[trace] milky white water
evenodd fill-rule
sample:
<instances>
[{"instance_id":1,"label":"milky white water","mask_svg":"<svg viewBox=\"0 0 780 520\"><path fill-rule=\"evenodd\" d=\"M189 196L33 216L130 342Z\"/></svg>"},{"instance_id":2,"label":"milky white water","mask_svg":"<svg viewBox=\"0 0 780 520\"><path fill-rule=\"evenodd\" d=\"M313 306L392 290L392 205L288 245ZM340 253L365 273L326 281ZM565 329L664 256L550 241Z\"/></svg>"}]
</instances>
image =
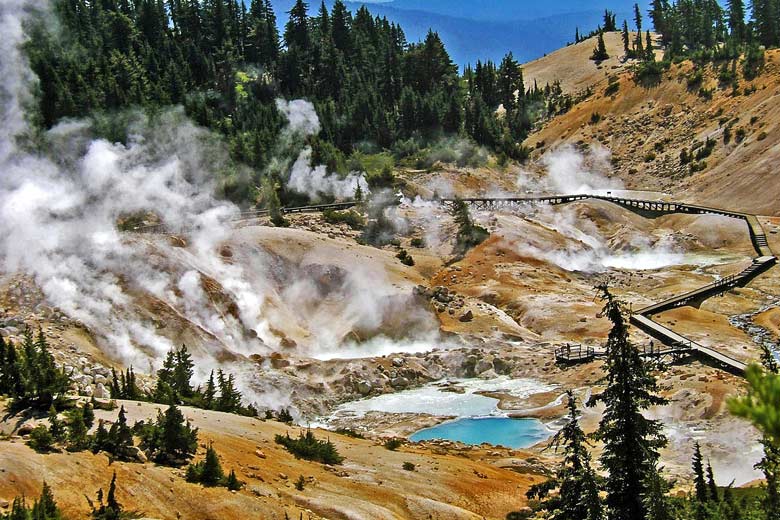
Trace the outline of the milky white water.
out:
<instances>
[{"instance_id":1,"label":"milky white water","mask_svg":"<svg viewBox=\"0 0 780 520\"><path fill-rule=\"evenodd\" d=\"M368 412L401 413L416 413L443 416L470 417L479 417L503 414L497 407L499 400L481 395L475 392L499 392L522 398L538 393L551 391L557 386L530 379L511 379L506 376L487 380L472 379L462 380L453 380L451 385L439 382L419 388L347 403L337 408L333 415L348 415L361 416ZM454 387L464 393L459 393L447 390Z\"/></svg>"}]
</instances>

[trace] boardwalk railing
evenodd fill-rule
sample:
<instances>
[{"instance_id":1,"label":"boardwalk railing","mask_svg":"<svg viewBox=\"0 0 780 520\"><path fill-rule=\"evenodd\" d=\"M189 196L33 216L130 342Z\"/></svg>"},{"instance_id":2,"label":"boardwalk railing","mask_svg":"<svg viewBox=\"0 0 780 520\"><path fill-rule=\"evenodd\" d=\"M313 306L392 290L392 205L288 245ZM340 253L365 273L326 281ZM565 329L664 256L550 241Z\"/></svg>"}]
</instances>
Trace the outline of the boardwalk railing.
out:
<instances>
[{"instance_id":1,"label":"boardwalk railing","mask_svg":"<svg viewBox=\"0 0 780 520\"><path fill-rule=\"evenodd\" d=\"M559 205L587 199L604 200L624 207L641 215L653 217L672 213L721 215L746 221L754 249L758 255L748 268L737 274L729 276L693 291L687 292L638 310L630 318L631 323L669 347L656 353L644 351L643 355L678 355L690 352L714 362L739 375L744 374L746 364L712 348L698 344L653 321L651 315L693 303L744 285L777 263L777 259L768 245L766 234L757 217L750 214L691 204L620 197L608 195L574 194L531 197L479 198L460 199L477 209L486 210L533 204ZM578 351L578 358L556 348L555 356L563 362L578 362L591 359L598 354L589 357ZM441 199L442 204L451 205L456 199Z\"/></svg>"}]
</instances>

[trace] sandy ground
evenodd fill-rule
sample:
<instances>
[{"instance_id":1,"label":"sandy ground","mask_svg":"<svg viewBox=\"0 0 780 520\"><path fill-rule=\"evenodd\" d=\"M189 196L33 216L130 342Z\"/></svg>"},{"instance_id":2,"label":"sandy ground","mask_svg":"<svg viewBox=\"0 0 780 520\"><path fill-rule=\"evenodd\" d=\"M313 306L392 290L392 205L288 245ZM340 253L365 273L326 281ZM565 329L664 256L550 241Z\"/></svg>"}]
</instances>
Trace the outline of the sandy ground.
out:
<instances>
[{"instance_id":1,"label":"sandy ground","mask_svg":"<svg viewBox=\"0 0 780 520\"><path fill-rule=\"evenodd\" d=\"M17 438L0 441L0 466L4 475L0 482L0 498L9 499L18 494L37 495L43 479L53 486L57 500L67 514L82 516L89 510L84 494L93 496L99 487L107 487L113 472L117 471L119 500L128 510L137 510L150 518L182 518L203 519L253 516L257 518L280 519L287 513L295 519L302 510L313 518L367 519L425 518L502 519L510 511L523 505L523 491L540 477L498 467L494 462L507 456L506 450L492 455L483 449L458 450L452 454L447 448L404 447L393 453L375 441L354 439L321 431L314 432L319 436L328 436L346 458L344 465L332 467L296 459L273 441L274 434L296 434L300 429L271 421L262 421L215 412L184 408L185 415L199 429L200 457L207 443L213 441L226 471L233 468L246 485L239 493L232 493L223 488L206 489L184 481L182 470L137 463L108 462L107 457L86 452L38 455ZM129 422L152 417L159 406L145 403L121 402L127 409ZM304 492L296 491L293 484L300 474L308 480ZM114 419L117 413L98 411L97 418ZM401 469L404 462L415 463L415 472ZM14 423L10 420L1 424L6 430ZM522 458L522 452L513 452L515 458Z\"/></svg>"}]
</instances>

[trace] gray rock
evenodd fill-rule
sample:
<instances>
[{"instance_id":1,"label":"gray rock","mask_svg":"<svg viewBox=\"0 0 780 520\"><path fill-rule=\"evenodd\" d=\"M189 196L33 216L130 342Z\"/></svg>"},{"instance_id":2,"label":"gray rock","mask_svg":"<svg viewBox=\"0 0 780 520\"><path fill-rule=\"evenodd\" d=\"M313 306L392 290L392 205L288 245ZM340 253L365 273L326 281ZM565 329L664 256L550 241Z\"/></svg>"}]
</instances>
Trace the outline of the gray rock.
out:
<instances>
[{"instance_id":1,"label":"gray rock","mask_svg":"<svg viewBox=\"0 0 780 520\"><path fill-rule=\"evenodd\" d=\"M108 381L107 377L104 376L100 374L96 374L93 379L96 384L106 384Z\"/></svg>"},{"instance_id":2,"label":"gray rock","mask_svg":"<svg viewBox=\"0 0 780 520\"><path fill-rule=\"evenodd\" d=\"M391 360L392 365L396 367L400 367L404 365L404 359L399 357L396 357Z\"/></svg>"},{"instance_id":3,"label":"gray rock","mask_svg":"<svg viewBox=\"0 0 780 520\"><path fill-rule=\"evenodd\" d=\"M390 380L390 385L394 388L405 388L409 385L409 381L407 378L400 376L402 377L397 377Z\"/></svg>"},{"instance_id":4,"label":"gray rock","mask_svg":"<svg viewBox=\"0 0 780 520\"><path fill-rule=\"evenodd\" d=\"M460 322L471 322L473 319L473 314L471 310L468 310L467 312L462 315L459 319Z\"/></svg>"},{"instance_id":5,"label":"gray rock","mask_svg":"<svg viewBox=\"0 0 780 520\"><path fill-rule=\"evenodd\" d=\"M474 370L476 374L482 374L482 373L493 369L493 365L491 361L485 359L481 359L476 363Z\"/></svg>"},{"instance_id":6,"label":"gray rock","mask_svg":"<svg viewBox=\"0 0 780 520\"><path fill-rule=\"evenodd\" d=\"M93 395L97 398L105 399L110 397L110 392L103 383L96 383Z\"/></svg>"},{"instance_id":7,"label":"gray rock","mask_svg":"<svg viewBox=\"0 0 780 520\"><path fill-rule=\"evenodd\" d=\"M81 390L81 394L85 396L90 397L94 395L94 390L92 386L90 385L85 385Z\"/></svg>"},{"instance_id":8,"label":"gray rock","mask_svg":"<svg viewBox=\"0 0 780 520\"><path fill-rule=\"evenodd\" d=\"M373 387L371 383L364 380L360 380L356 385L357 392L365 396L371 393Z\"/></svg>"}]
</instances>

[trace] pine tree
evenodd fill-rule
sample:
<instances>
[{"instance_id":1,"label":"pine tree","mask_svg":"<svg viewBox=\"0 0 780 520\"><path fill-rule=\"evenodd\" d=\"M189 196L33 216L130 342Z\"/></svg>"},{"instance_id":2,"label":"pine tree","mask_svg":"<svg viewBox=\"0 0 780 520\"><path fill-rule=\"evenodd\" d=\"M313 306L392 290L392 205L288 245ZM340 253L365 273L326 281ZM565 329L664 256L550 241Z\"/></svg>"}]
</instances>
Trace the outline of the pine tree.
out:
<instances>
[{"instance_id":1,"label":"pine tree","mask_svg":"<svg viewBox=\"0 0 780 520\"><path fill-rule=\"evenodd\" d=\"M62 516L56 502L50 486L44 481L40 497L36 501L33 506L30 513L31 520L60 520Z\"/></svg>"},{"instance_id":2,"label":"pine tree","mask_svg":"<svg viewBox=\"0 0 780 520\"><path fill-rule=\"evenodd\" d=\"M634 50L637 56L641 58L644 54L642 38L642 17L640 9L638 4L634 4L634 19L637 31L636 39L634 45Z\"/></svg>"},{"instance_id":3,"label":"pine tree","mask_svg":"<svg viewBox=\"0 0 780 520\"><path fill-rule=\"evenodd\" d=\"M598 34L598 40L597 45L592 54L591 59L598 62L608 59L609 55L607 51L603 35L603 31L600 30Z\"/></svg>"},{"instance_id":4,"label":"pine tree","mask_svg":"<svg viewBox=\"0 0 780 520\"><path fill-rule=\"evenodd\" d=\"M718 487L715 481L714 472L711 464L708 460L706 471L708 492L708 496L709 500L715 503L719 503L720 499Z\"/></svg>"},{"instance_id":5,"label":"pine tree","mask_svg":"<svg viewBox=\"0 0 780 520\"><path fill-rule=\"evenodd\" d=\"M740 43L744 42L746 38L745 15L745 8L743 0L728 0L727 4L728 8L728 24L730 31L731 37L735 40Z\"/></svg>"},{"instance_id":6,"label":"pine tree","mask_svg":"<svg viewBox=\"0 0 780 520\"><path fill-rule=\"evenodd\" d=\"M53 404L49 409L48 416L49 427L49 431L56 443L64 440L66 432L64 422L58 418L58 413Z\"/></svg>"},{"instance_id":7,"label":"pine tree","mask_svg":"<svg viewBox=\"0 0 780 520\"><path fill-rule=\"evenodd\" d=\"M627 314L624 304L613 296L606 285L598 287L606 304L602 312L613 324L607 340L606 355L607 386L603 393L592 398L588 404L592 406L599 402L604 403L605 409L595 437L605 445L600 459L602 466L608 473L605 484L607 513L608 520L631 520L645 517L647 511L642 499L647 493L646 485L657 471L658 450L666 444L660 421L646 419L641 412L653 405L665 404L665 400L655 394L657 390L656 380L634 346L629 342Z\"/></svg>"},{"instance_id":8,"label":"pine tree","mask_svg":"<svg viewBox=\"0 0 780 520\"><path fill-rule=\"evenodd\" d=\"M131 450L134 445L132 431L127 423L125 408L122 406L119 411L117 421L113 423L108 432L108 451L121 460L128 460L132 458Z\"/></svg>"},{"instance_id":9,"label":"pine tree","mask_svg":"<svg viewBox=\"0 0 780 520\"><path fill-rule=\"evenodd\" d=\"M244 485L238 479L233 469L231 469L230 473L225 479L224 484L229 490L233 491L237 491L241 489Z\"/></svg>"},{"instance_id":10,"label":"pine tree","mask_svg":"<svg viewBox=\"0 0 780 520\"><path fill-rule=\"evenodd\" d=\"M84 417L84 412L85 408L73 408L68 415L69 419L68 424L68 451L80 451L88 448L89 445L88 430Z\"/></svg>"},{"instance_id":11,"label":"pine tree","mask_svg":"<svg viewBox=\"0 0 780 520\"><path fill-rule=\"evenodd\" d=\"M627 22L625 19L623 23L622 35L622 39L626 56L630 56L631 52L630 45L630 37Z\"/></svg>"},{"instance_id":12,"label":"pine tree","mask_svg":"<svg viewBox=\"0 0 780 520\"><path fill-rule=\"evenodd\" d=\"M695 498L698 502L704 504L708 501L708 491L705 479L703 461L699 443L695 442L694 447L694 451L692 459L692 468L694 475Z\"/></svg>"},{"instance_id":13,"label":"pine tree","mask_svg":"<svg viewBox=\"0 0 780 520\"><path fill-rule=\"evenodd\" d=\"M586 437L579 424L579 413L573 392L567 391L569 416L566 424L552 439L551 446L556 449L563 447L564 458L553 480L531 488L527 494L529 498L542 498L541 509L548 511L550 520L599 520L603 518L603 512L596 475L590 464L591 457L587 449ZM549 491L557 487L559 492L555 495L550 495Z\"/></svg>"},{"instance_id":14,"label":"pine tree","mask_svg":"<svg viewBox=\"0 0 780 520\"><path fill-rule=\"evenodd\" d=\"M221 483L224 477L224 473L221 466L218 456L211 443L206 452L206 454L200 474L200 482L207 486L215 486Z\"/></svg>"},{"instance_id":15,"label":"pine tree","mask_svg":"<svg viewBox=\"0 0 780 520\"><path fill-rule=\"evenodd\" d=\"M209 410L214 409L216 397L216 388L214 378L214 371L212 370L209 377L203 396L204 407Z\"/></svg>"},{"instance_id":16,"label":"pine tree","mask_svg":"<svg viewBox=\"0 0 780 520\"><path fill-rule=\"evenodd\" d=\"M182 413L174 404L170 404L165 413L159 412L155 423L146 425L139 432L141 439L141 447L151 453L152 459L161 464L175 466L183 465L193 456L197 448L197 428L192 427L189 422L186 422Z\"/></svg>"},{"instance_id":17,"label":"pine tree","mask_svg":"<svg viewBox=\"0 0 780 520\"><path fill-rule=\"evenodd\" d=\"M90 500L90 505L92 509L91 516L94 520L120 520L123 516L123 508L116 498L116 472L114 472L111 481L105 504L103 502L103 491L101 487L97 494L97 507Z\"/></svg>"}]
</instances>

